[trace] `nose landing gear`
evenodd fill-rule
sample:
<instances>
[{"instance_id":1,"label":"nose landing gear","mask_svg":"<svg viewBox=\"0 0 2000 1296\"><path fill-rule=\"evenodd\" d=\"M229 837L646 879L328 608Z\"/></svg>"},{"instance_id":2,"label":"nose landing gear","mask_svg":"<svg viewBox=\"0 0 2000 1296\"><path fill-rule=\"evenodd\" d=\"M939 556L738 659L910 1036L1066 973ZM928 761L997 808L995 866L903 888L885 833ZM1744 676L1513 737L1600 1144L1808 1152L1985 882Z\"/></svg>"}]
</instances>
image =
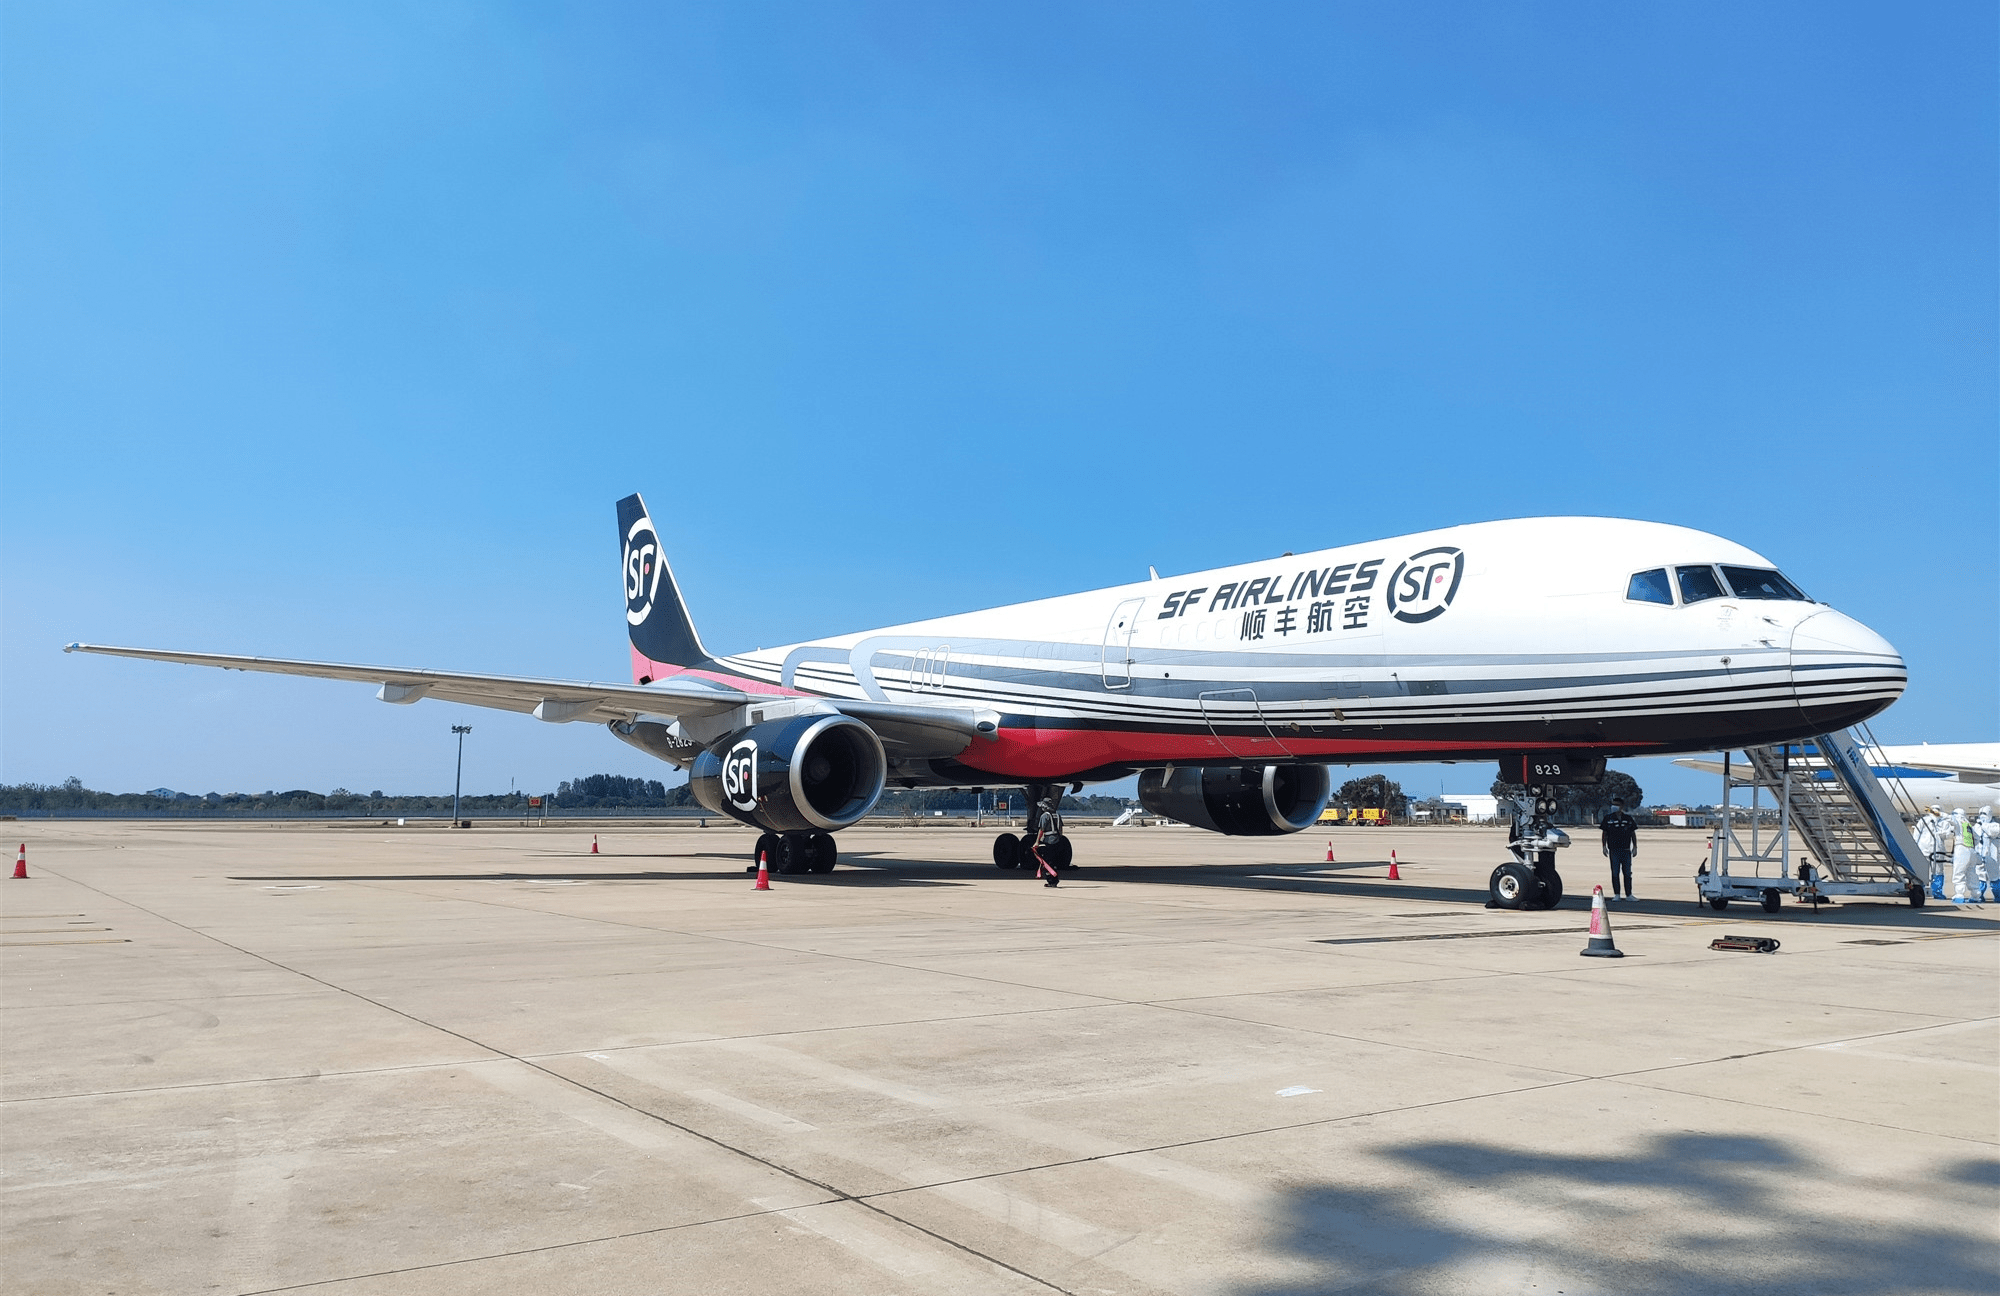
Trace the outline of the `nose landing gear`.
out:
<instances>
[{"instance_id":1,"label":"nose landing gear","mask_svg":"<svg viewBox=\"0 0 2000 1296\"><path fill-rule=\"evenodd\" d=\"M1534 805L1531 813L1517 814L1510 828L1508 847L1515 859L1496 868L1489 879L1489 908L1520 910L1554 908L1564 895L1561 878L1555 867L1555 850L1569 845L1569 836L1550 822L1557 806L1551 785L1538 785L1534 790Z\"/></svg>"}]
</instances>

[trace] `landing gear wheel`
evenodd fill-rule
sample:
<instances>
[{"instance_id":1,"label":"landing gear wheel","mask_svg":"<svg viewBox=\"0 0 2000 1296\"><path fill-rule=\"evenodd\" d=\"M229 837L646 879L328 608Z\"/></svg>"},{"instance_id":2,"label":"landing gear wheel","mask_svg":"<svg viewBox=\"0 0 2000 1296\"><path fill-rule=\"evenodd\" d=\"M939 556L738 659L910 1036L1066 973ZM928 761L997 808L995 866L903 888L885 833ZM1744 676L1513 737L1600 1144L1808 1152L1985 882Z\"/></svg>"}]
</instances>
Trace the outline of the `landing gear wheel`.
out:
<instances>
[{"instance_id":1,"label":"landing gear wheel","mask_svg":"<svg viewBox=\"0 0 2000 1296\"><path fill-rule=\"evenodd\" d=\"M800 833L787 833L782 835L776 872L785 875L796 875L805 873L810 869L812 861L810 834Z\"/></svg>"},{"instance_id":2,"label":"landing gear wheel","mask_svg":"<svg viewBox=\"0 0 2000 1296\"><path fill-rule=\"evenodd\" d=\"M1543 886L1542 906L1552 909L1558 906L1564 894L1562 881L1559 874L1552 868L1537 868L1536 873Z\"/></svg>"},{"instance_id":3,"label":"landing gear wheel","mask_svg":"<svg viewBox=\"0 0 2000 1296\"><path fill-rule=\"evenodd\" d=\"M830 873L835 867L838 855L838 847L832 835L823 831L811 833L808 837L810 860L810 871L819 874Z\"/></svg>"},{"instance_id":4,"label":"landing gear wheel","mask_svg":"<svg viewBox=\"0 0 2000 1296\"><path fill-rule=\"evenodd\" d=\"M1046 841L1043 846L1043 855L1053 867L1060 871L1073 869L1073 847L1070 839L1065 836L1060 836L1051 841Z\"/></svg>"},{"instance_id":5,"label":"landing gear wheel","mask_svg":"<svg viewBox=\"0 0 2000 1296\"><path fill-rule=\"evenodd\" d=\"M1780 910L1781 902L1780 892L1774 888L1767 888L1761 894L1761 906L1764 912L1775 913Z\"/></svg>"},{"instance_id":6,"label":"landing gear wheel","mask_svg":"<svg viewBox=\"0 0 2000 1296\"><path fill-rule=\"evenodd\" d=\"M1022 839L1013 833L1000 833L994 840L992 851L994 865L1003 870L1017 870L1022 867L1023 857L1025 853Z\"/></svg>"},{"instance_id":7,"label":"landing gear wheel","mask_svg":"<svg viewBox=\"0 0 2000 1296\"><path fill-rule=\"evenodd\" d=\"M769 870L775 872L780 871L782 836L773 832L764 832L757 838L752 854L752 861L746 872L755 874L760 860L766 864Z\"/></svg>"},{"instance_id":8,"label":"landing gear wheel","mask_svg":"<svg viewBox=\"0 0 2000 1296\"><path fill-rule=\"evenodd\" d=\"M1540 891L1533 868L1517 862L1504 864L1496 868L1489 879L1489 891L1494 906L1502 909L1517 910L1532 907Z\"/></svg>"},{"instance_id":9,"label":"landing gear wheel","mask_svg":"<svg viewBox=\"0 0 2000 1296\"><path fill-rule=\"evenodd\" d=\"M1729 902L1729 897L1725 896L1708 897L1707 902L1711 909L1719 912L1727 909Z\"/></svg>"}]
</instances>

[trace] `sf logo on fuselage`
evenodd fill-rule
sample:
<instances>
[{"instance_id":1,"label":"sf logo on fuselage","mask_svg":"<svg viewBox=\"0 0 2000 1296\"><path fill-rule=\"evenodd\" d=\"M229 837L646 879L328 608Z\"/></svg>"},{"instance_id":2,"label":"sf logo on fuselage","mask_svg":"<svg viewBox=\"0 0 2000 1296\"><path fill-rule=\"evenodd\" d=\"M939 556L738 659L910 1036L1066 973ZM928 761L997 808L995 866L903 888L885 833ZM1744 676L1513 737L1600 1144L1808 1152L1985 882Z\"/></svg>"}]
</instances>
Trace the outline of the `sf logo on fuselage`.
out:
<instances>
[{"instance_id":1,"label":"sf logo on fuselage","mask_svg":"<svg viewBox=\"0 0 2000 1296\"><path fill-rule=\"evenodd\" d=\"M650 613L664 566L656 536L649 517L641 516L631 527L625 540L623 562L628 624L635 625L642 623Z\"/></svg>"},{"instance_id":2,"label":"sf logo on fuselage","mask_svg":"<svg viewBox=\"0 0 2000 1296\"><path fill-rule=\"evenodd\" d=\"M1411 556L1398 567L1389 582L1386 597L1387 606L1394 618L1407 623L1424 623L1444 613L1457 593L1464 568L1464 552L1456 547L1442 546L1425 550Z\"/></svg>"},{"instance_id":3,"label":"sf logo on fuselage","mask_svg":"<svg viewBox=\"0 0 2000 1296\"><path fill-rule=\"evenodd\" d=\"M722 761L721 781L724 795L730 805L739 811L751 812L756 810L758 801L756 756L758 747L754 740L744 740L734 745Z\"/></svg>"}]
</instances>

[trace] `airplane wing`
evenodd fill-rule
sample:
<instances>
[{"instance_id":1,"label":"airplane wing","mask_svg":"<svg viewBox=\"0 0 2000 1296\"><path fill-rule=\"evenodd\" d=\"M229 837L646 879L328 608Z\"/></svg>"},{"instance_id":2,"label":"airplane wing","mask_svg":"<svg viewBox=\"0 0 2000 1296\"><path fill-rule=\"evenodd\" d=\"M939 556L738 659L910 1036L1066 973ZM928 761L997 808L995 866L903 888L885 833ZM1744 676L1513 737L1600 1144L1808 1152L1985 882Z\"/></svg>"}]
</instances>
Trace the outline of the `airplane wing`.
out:
<instances>
[{"instance_id":1,"label":"airplane wing","mask_svg":"<svg viewBox=\"0 0 2000 1296\"><path fill-rule=\"evenodd\" d=\"M63 650L240 670L379 684L377 696L388 703L409 704L426 697L529 714L552 723L576 721L608 722L642 715L692 717L715 715L756 700L756 696L705 680L673 677L648 685L553 680L192 652L179 652L72 643Z\"/></svg>"},{"instance_id":2,"label":"airplane wing","mask_svg":"<svg viewBox=\"0 0 2000 1296\"><path fill-rule=\"evenodd\" d=\"M71 643L64 651L376 684L379 700L403 705L429 698L525 713L550 723L630 721L641 716L682 719L717 715L745 705L774 700L701 678L671 676L648 685L553 680L193 652L180 652ZM827 697L825 703L868 724L898 757L951 757L963 751L975 737L991 741L998 736L999 713L981 709L903 705Z\"/></svg>"}]
</instances>

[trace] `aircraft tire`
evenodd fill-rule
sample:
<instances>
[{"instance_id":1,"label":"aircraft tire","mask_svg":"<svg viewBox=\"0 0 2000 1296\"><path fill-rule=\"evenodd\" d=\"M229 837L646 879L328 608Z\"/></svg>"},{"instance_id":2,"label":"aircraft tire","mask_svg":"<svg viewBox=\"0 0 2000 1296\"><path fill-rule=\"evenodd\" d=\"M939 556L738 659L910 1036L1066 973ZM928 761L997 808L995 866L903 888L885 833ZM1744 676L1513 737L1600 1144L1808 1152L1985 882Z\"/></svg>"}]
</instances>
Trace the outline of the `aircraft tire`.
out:
<instances>
[{"instance_id":1,"label":"aircraft tire","mask_svg":"<svg viewBox=\"0 0 2000 1296\"><path fill-rule=\"evenodd\" d=\"M1535 871L1544 888L1541 900L1541 907L1553 909L1558 906L1564 894L1562 881L1559 874L1552 868L1542 868Z\"/></svg>"},{"instance_id":2,"label":"aircraft tire","mask_svg":"<svg viewBox=\"0 0 2000 1296\"><path fill-rule=\"evenodd\" d=\"M1002 833L995 837L993 848L993 860L996 866L1003 870L1017 870L1022 867L1022 862L1025 851L1021 837L1012 833Z\"/></svg>"},{"instance_id":3,"label":"aircraft tire","mask_svg":"<svg viewBox=\"0 0 2000 1296\"><path fill-rule=\"evenodd\" d=\"M1774 888L1763 890L1760 900L1763 911L1769 913L1775 913L1779 911L1781 906L1781 893Z\"/></svg>"},{"instance_id":4,"label":"aircraft tire","mask_svg":"<svg viewBox=\"0 0 2000 1296\"><path fill-rule=\"evenodd\" d=\"M781 843L778 854L778 865L774 871L784 875L799 875L809 871L813 861L810 841L811 833L785 833L780 836Z\"/></svg>"},{"instance_id":5,"label":"aircraft tire","mask_svg":"<svg viewBox=\"0 0 2000 1296\"><path fill-rule=\"evenodd\" d=\"M1496 867L1489 880L1490 896L1495 906L1502 909L1517 910L1533 907L1540 891L1533 869L1517 862L1510 862Z\"/></svg>"},{"instance_id":6,"label":"aircraft tire","mask_svg":"<svg viewBox=\"0 0 2000 1296\"><path fill-rule=\"evenodd\" d=\"M811 833L808 838L810 861L810 872L822 874L832 872L836 866L838 855L838 848L834 837L829 833L821 831Z\"/></svg>"},{"instance_id":7,"label":"aircraft tire","mask_svg":"<svg viewBox=\"0 0 2000 1296\"><path fill-rule=\"evenodd\" d=\"M1044 854L1054 868L1060 871L1074 869L1072 841L1066 836L1060 836L1044 845Z\"/></svg>"},{"instance_id":8,"label":"aircraft tire","mask_svg":"<svg viewBox=\"0 0 2000 1296\"><path fill-rule=\"evenodd\" d=\"M763 832L757 839L751 855L751 864L746 871L752 873L756 871L758 861L762 858L771 872L780 872L782 839L779 834L772 832Z\"/></svg>"}]
</instances>

